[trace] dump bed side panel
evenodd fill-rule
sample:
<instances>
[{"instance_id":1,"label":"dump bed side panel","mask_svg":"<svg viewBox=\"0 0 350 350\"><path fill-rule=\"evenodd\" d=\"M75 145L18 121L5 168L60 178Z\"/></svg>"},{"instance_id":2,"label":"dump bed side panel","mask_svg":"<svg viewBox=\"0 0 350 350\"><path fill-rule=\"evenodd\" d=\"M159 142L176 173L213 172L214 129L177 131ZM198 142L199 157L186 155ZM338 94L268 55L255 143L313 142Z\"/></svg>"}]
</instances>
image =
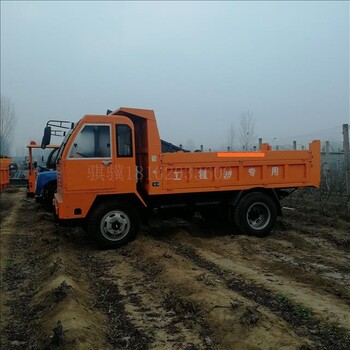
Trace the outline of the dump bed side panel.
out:
<instances>
[{"instance_id":1,"label":"dump bed side panel","mask_svg":"<svg viewBox=\"0 0 350 350\"><path fill-rule=\"evenodd\" d=\"M256 187L271 188L282 188L312 186L318 188L320 180L320 162L319 158L320 146L318 141L314 141L306 151L273 151L269 150L249 153L228 152L218 153L189 153L162 154L160 165L156 173L150 174L149 194L169 193L181 193L211 191L242 190Z\"/></svg>"},{"instance_id":2,"label":"dump bed side panel","mask_svg":"<svg viewBox=\"0 0 350 350\"><path fill-rule=\"evenodd\" d=\"M9 166L12 161L11 158L1 158L0 161L0 191L4 189L8 186L10 182L9 175Z\"/></svg>"}]
</instances>

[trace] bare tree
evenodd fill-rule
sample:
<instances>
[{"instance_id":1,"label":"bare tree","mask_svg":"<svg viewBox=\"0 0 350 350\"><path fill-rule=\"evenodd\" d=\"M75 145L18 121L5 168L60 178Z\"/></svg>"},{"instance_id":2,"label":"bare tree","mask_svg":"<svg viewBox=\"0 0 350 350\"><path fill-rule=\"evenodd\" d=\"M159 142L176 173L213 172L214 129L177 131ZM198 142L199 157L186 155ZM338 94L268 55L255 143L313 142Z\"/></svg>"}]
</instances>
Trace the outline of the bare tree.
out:
<instances>
[{"instance_id":1,"label":"bare tree","mask_svg":"<svg viewBox=\"0 0 350 350\"><path fill-rule=\"evenodd\" d=\"M6 156L4 155L9 155L12 146L13 140L13 136L16 119L14 105L10 98L1 95L1 103L0 126L0 154Z\"/></svg>"},{"instance_id":2,"label":"bare tree","mask_svg":"<svg viewBox=\"0 0 350 350\"><path fill-rule=\"evenodd\" d=\"M253 146L253 143L256 137L255 134L255 121L253 117L253 113L252 112L248 110L248 111L242 113L240 117L240 127L239 134L241 145L243 150L251 150Z\"/></svg>"},{"instance_id":3,"label":"bare tree","mask_svg":"<svg viewBox=\"0 0 350 350\"><path fill-rule=\"evenodd\" d=\"M231 123L229 129L228 128L227 139L227 145L231 151L234 150L236 135L236 130L233 123Z\"/></svg>"}]
</instances>

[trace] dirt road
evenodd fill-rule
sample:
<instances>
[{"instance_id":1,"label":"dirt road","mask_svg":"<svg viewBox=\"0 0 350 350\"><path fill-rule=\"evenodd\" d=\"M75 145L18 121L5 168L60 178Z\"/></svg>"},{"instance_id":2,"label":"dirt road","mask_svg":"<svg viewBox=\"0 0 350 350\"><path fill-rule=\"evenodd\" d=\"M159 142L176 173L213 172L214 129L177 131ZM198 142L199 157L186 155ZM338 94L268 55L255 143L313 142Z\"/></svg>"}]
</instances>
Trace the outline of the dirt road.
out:
<instances>
[{"instance_id":1,"label":"dirt road","mask_svg":"<svg viewBox=\"0 0 350 350\"><path fill-rule=\"evenodd\" d=\"M286 212L271 235L262 239L234 234L228 224L209 225L199 218L189 222L176 219L164 222L153 220L150 227L144 227L135 241L118 250L100 250L82 230L56 226L51 215L31 199L27 199L24 190L11 189L1 193L1 349L259 349L350 349L350 224L348 218L338 216L330 217L296 211Z\"/></svg>"}]
</instances>

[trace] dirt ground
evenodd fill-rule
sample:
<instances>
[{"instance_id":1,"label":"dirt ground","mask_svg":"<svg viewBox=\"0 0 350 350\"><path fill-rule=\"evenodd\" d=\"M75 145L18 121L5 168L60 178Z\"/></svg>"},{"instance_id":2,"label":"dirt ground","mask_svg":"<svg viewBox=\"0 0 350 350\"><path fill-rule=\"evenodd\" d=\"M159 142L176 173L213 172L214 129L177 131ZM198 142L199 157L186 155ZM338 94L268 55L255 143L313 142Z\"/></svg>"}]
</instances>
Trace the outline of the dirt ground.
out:
<instances>
[{"instance_id":1,"label":"dirt ground","mask_svg":"<svg viewBox=\"0 0 350 350\"><path fill-rule=\"evenodd\" d=\"M25 195L25 189L8 189L1 194L1 349L242 349L350 349L350 217L338 215L320 215L316 212L286 211L269 237L257 238L234 234L230 226L224 223L208 224L198 217L191 222L178 219L164 221L153 220L149 226L143 228L135 241L118 250L102 250L80 229L59 227L54 222L50 213Z\"/></svg>"}]
</instances>

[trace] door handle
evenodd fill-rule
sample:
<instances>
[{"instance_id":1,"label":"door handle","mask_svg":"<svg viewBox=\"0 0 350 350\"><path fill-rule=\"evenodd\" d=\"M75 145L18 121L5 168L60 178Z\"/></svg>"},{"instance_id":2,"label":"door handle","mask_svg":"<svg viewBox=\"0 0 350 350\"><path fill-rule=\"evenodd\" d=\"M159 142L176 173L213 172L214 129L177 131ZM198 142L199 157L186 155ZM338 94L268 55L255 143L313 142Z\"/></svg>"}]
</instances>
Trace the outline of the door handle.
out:
<instances>
[{"instance_id":1,"label":"door handle","mask_svg":"<svg viewBox=\"0 0 350 350\"><path fill-rule=\"evenodd\" d=\"M108 166L112 163L111 161L107 160L103 161L102 160L102 164Z\"/></svg>"}]
</instances>

